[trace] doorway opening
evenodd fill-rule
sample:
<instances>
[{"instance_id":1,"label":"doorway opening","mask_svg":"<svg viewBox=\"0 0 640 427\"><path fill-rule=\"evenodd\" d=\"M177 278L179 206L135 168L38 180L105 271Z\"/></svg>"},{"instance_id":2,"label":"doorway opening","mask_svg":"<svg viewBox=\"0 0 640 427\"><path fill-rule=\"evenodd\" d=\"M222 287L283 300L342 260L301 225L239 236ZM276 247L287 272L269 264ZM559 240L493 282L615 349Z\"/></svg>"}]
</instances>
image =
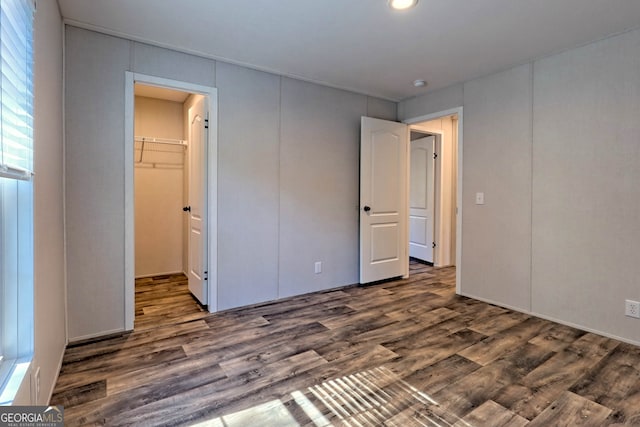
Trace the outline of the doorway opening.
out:
<instances>
[{"instance_id":1,"label":"doorway opening","mask_svg":"<svg viewBox=\"0 0 640 427\"><path fill-rule=\"evenodd\" d=\"M125 276L125 323L128 330L151 327L166 321L178 321L181 316L193 317L216 310L216 177L217 151L215 109L216 89L131 73L127 73L126 135L128 160L125 170L125 195L127 202L125 216L126 243Z\"/></svg>"},{"instance_id":2,"label":"doorway opening","mask_svg":"<svg viewBox=\"0 0 640 427\"><path fill-rule=\"evenodd\" d=\"M360 283L365 284L399 277L408 278L415 263L410 258L410 216L415 219L416 227L414 231L414 242L423 249L432 249L430 262L437 268L449 267L455 276L456 292L460 293L460 275L454 272L461 267L462 205L462 114L463 106L437 113L408 119L401 123L369 117L361 117L360 154L360 252ZM414 134L415 149L422 151L414 156L414 179L422 179L421 186L414 188L414 197L422 189L421 202L410 206L410 183L412 163L409 138L412 130ZM430 170L417 171L417 163L428 164L430 156L433 164ZM432 210L430 224L424 217L429 205ZM431 181L426 180L428 175L433 175ZM412 212L411 207L419 208Z\"/></svg>"},{"instance_id":3,"label":"doorway opening","mask_svg":"<svg viewBox=\"0 0 640 427\"><path fill-rule=\"evenodd\" d=\"M135 230L135 298L136 312L135 329L142 329L160 324L167 318L174 320L177 313L188 315L203 311L200 300L191 298L188 287L190 248L188 211L190 187L199 184L191 182L189 175L193 144L189 129L190 124L189 111L194 102L194 98L203 96L181 91L136 83L134 87L134 144Z\"/></svg>"},{"instance_id":4,"label":"doorway opening","mask_svg":"<svg viewBox=\"0 0 640 427\"><path fill-rule=\"evenodd\" d=\"M458 265L459 227L458 215L459 185L459 162L458 155L459 111L450 112L410 120L410 130L409 225L409 242L410 274L426 271L421 265L438 267L453 267Z\"/></svg>"}]
</instances>

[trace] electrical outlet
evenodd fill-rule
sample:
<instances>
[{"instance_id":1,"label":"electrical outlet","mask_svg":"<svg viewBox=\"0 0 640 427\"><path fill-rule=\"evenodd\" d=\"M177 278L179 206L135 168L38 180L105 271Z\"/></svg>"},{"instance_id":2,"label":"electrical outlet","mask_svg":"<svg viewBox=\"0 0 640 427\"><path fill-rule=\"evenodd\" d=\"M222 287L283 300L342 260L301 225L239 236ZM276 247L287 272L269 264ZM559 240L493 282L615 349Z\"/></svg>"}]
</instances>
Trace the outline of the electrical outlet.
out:
<instances>
[{"instance_id":1,"label":"electrical outlet","mask_svg":"<svg viewBox=\"0 0 640 427\"><path fill-rule=\"evenodd\" d=\"M636 318L640 318L640 302L631 300L625 300L625 315L631 317Z\"/></svg>"},{"instance_id":2,"label":"electrical outlet","mask_svg":"<svg viewBox=\"0 0 640 427\"><path fill-rule=\"evenodd\" d=\"M322 271L322 262L318 261L319 262L315 262L314 269L315 274L320 274Z\"/></svg>"}]
</instances>

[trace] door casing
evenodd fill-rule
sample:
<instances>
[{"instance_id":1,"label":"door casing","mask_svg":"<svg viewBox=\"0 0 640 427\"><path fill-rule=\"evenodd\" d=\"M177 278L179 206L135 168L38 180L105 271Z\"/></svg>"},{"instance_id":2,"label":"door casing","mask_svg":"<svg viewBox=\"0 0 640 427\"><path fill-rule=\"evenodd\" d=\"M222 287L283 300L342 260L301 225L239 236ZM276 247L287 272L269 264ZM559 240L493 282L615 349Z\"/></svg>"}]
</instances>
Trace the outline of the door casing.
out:
<instances>
[{"instance_id":1,"label":"door casing","mask_svg":"<svg viewBox=\"0 0 640 427\"><path fill-rule=\"evenodd\" d=\"M436 136L424 134L421 138L410 140L409 144L410 162L410 176L409 189L410 193L409 204L409 256L435 265L435 253L432 243L436 241L435 233L436 225L436 208L435 204L436 198L436 159L434 155L436 151ZM424 172L424 176L416 176L416 161L421 159L414 158L419 151L423 151L426 158L424 164L421 163L420 171ZM424 206L414 206L413 191L415 186L420 190L420 195L424 197ZM420 232L420 236L425 238L424 244L413 240L416 229L420 229L418 222L424 222L424 233ZM419 187L424 184L424 188Z\"/></svg>"},{"instance_id":2,"label":"door casing","mask_svg":"<svg viewBox=\"0 0 640 427\"><path fill-rule=\"evenodd\" d=\"M204 95L208 101L209 121L209 128L207 144L207 189L208 209L207 213L209 226L207 239L208 253L207 261L208 273L208 308L211 313L217 311L217 178L218 150L217 131L218 127L217 118L218 101L216 88L126 71L125 76L125 118L124 189L125 196L124 217L124 318L125 330L132 330L134 326L135 314L135 256L134 209L135 205L134 196L134 84L138 83Z\"/></svg>"}]
</instances>

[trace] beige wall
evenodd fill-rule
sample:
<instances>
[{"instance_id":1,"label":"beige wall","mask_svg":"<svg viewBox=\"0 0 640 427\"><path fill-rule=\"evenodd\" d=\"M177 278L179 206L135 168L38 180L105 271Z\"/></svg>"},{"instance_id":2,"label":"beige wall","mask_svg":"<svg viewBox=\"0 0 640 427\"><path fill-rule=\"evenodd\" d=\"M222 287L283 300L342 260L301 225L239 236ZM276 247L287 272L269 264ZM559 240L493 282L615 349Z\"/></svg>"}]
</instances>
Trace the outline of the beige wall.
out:
<instances>
[{"instance_id":1,"label":"beige wall","mask_svg":"<svg viewBox=\"0 0 640 427\"><path fill-rule=\"evenodd\" d=\"M464 105L463 206L461 292L465 294L635 343L640 343L640 321L624 316L624 299L640 300L639 276L640 230L636 222L640 214L640 159L639 150L640 128L640 31L635 30L440 91L436 94L408 100L398 105L401 120ZM477 191L485 192L485 206L474 205L474 196Z\"/></svg>"},{"instance_id":2,"label":"beige wall","mask_svg":"<svg viewBox=\"0 0 640 427\"><path fill-rule=\"evenodd\" d=\"M530 65L526 65L464 84L464 110L463 195L461 293L480 297L523 310L530 310L531 210L531 132L530 128L531 104ZM476 192L484 192L485 205L475 205Z\"/></svg>"},{"instance_id":3,"label":"beige wall","mask_svg":"<svg viewBox=\"0 0 640 427\"><path fill-rule=\"evenodd\" d=\"M279 291L280 296L289 296L358 282L358 277L359 166L359 141L360 117L367 114L365 96L311 84L287 78L282 78L282 98L280 156L280 233L279 268L280 272ZM314 274L314 264L317 260L322 262L323 274Z\"/></svg>"},{"instance_id":4,"label":"beige wall","mask_svg":"<svg viewBox=\"0 0 640 427\"><path fill-rule=\"evenodd\" d=\"M640 264L638 258L640 246L640 140L640 32L636 30L571 51L538 61L534 65L533 156L534 172L533 176L532 291L532 308L539 313L640 343L640 320L624 316L624 299L640 300Z\"/></svg>"},{"instance_id":5,"label":"beige wall","mask_svg":"<svg viewBox=\"0 0 640 427\"><path fill-rule=\"evenodd\" d=\"M141 144L136 142L134 178L135 182L135 276L139 277L184 271L183 262L183 195L184 166L186 162L185 150L180 147L147 143L141 159ZM135 97L135 109L134 132L135 136L183 140L183 103L140 97Z\"/></svg>"},{"instance_id":6,"label":"beige wall","mask_svg":"<svg viewBox=\"0 0 640 427\"><path fill-rule=\"evenodd\" d=\"M219 287L218 297L221 309L277 298L279 283L278 259L280 228L279 204L280 196L280 105L281 77L223 63L217 63L216 83L218 88L219 112L219 159L218 170L219 186L218 203L219 237L218 241Z\"/></svg>"},{"instance_id":7,"label":"beige wall","mask_svg":"<svg viewBox=\"0 0 640 427\"><path fill-rule=\"evenodd\" d=\"M360 116L368 115L388 119L396 119L396 103L282 77L67 26L66 32L67 206L69 332L70 340L124 329L124 139L124 79L126 70L213 87L218 89L218 207L218 286L218 308L223 309L358 282L358 157ZM314 261L323 261L323 274L313 274Z\"/></svg>"},{"instance_id":8,"label":"beige wall","mask_svg":"<svg viewBox=\"0 0 640 427\"><path fill-rule=\"evenodd\" d=\"M62 22L56 1L38 1L35 19L34 50L35 63L34 74L34 140L35 144L34 211L35 261L34 265L35 317L34 356L30 374L24 381L14 402L18 405L47 404L57 378L66 342L64 255L64 219L62 101ZM40 395L36 398L33 375L38 367L40 368Z\"/></svg>"},{"instance_id":9,"label":"beige wall","mask_svg":"<svg viewBox=\"0 0 640 427\"><path fill-rule=\"evenodd\" d=\"M67 275L68 339L93 336L98 331L105 333L122 331L124 318L124 179L125 175L124 134L124 111L125 72L130 66L132 42L112 37L95 36L91 31L70 31L67 25L65 32L66 47L65 52L65 156Z\"/></svg>"},{"instance_id":10,"label":"beige wall","mask_svg":"<svg viewBox=\"0 0 640 427\"><path fill-rule=\"evenodd\" d=\"M135 111L134 130L135 136L155 137L180 140L184 138L183 103L173 101L137 96L135 98ZM154 149L160 148L153 146Z\"/></svg>"}]
</instances>

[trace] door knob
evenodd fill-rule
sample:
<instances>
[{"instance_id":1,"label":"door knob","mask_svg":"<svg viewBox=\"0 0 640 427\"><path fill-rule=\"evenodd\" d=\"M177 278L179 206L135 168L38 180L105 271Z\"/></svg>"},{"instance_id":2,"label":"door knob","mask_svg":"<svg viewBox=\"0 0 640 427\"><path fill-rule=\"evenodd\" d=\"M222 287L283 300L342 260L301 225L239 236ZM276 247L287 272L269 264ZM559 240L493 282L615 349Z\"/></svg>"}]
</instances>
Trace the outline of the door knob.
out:
<instances>
[{"instance_id":1,"label":"door knob","mask_svg":"<svg viewBox=\"0 0 640 427\"><path fill-rule=\"evenodd\" d=\"M190 206L186 206L181 209L185 212L189 212L191 211L191 207Z\"/></svg>"},{"instance_id":2,"label":"door knob","mask_svg":"<svg viewBox=\"0 0 640 427\"><path fill-rule=\"evenodd\" d=\"M363 210L366 212L372 211L370 210L372 209L368 206L364 206Z\"/></svg>"}]
</instances>

